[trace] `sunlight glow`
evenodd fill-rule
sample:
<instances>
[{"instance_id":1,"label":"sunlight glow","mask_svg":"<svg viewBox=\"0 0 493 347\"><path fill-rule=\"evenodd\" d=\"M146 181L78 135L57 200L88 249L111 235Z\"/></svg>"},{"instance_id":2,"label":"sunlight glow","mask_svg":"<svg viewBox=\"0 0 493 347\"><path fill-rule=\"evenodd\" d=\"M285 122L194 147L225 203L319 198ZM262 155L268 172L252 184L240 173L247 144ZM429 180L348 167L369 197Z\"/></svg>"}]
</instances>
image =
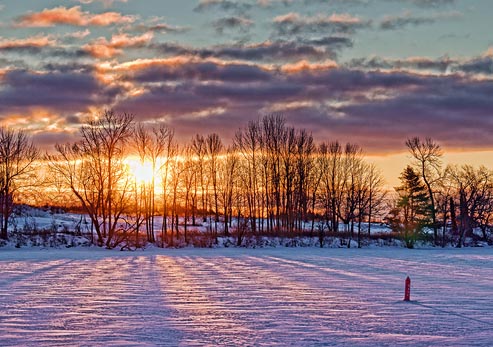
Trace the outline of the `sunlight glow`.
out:
<instances>
[{"instance_id":1,"label":"sunlight glow","mask_svg":"<svg viewBox=\"0 0 493 347\"><path fill-rule=\"evenodd\" d=\"M136 158L127 158L126 163L128 166L128 171L130 175L134 177L137 182L144 183L150 183L156 175L153 171L152 164L149 162L143 162Z\"/></svg>"}]
</instances>

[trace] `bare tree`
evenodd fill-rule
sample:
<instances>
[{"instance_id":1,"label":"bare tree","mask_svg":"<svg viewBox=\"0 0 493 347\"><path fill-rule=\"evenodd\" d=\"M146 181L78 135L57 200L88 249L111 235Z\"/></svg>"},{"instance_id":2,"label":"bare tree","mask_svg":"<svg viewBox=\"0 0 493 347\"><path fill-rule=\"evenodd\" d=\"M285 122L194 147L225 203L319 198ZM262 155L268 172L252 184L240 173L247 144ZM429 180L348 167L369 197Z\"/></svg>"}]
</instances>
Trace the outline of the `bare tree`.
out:
<instances>
[{"instance_id":1,"label":"bare tree","mask_svg":"<svg viewBox=\"0 0 493 347\"><path fill-rule=\"evenodd\" d=\"M57 145L56 149L59 155L48 156L49 164L55 175L59 175L64 178L65 183L79 200L90 218L98 236L98 242L101 246L104 242L107 248L113 248L123 241L127 230L122 225L122 215L128 207L129 199L130 182L128 173L124 168L125 145L132 133L133 116L129 114L117 114L110 110L104 113L81 128L81 141L75 144ZM117 235L118 231L122 231L121 235Z\"/></svg>"},{"instance_id":2,"label":"bare tree","mask_svg":"<svg viewBox=\"0 0 493 347\"><path fill-rule=\"evenodd\" d=\"M38 151L27 134L21 130L14 130L4 127L0 127L0 207L1 211L0 216L0 238L8 240L8 226L14 201L17 193L25 184L27 178L33 174L33 164L38 157Z\"/></svg>"},{"instance_id":3,"label":"bare tree","mask_svg":"<svg viewBox=\"0 0 493 347\"><path fill-rule=\"evenodd\" d=\"M379 213L384 204L385 199L387 194L383 187L385 181L381 173L378 169L374 164L370 164L366 169L366 177L365 181L367 185L368 189L367 201L366 203L368 222L368 239L371 235L371 230L372 218L374 215Z\"/></svg>"},{"instance_id":4,"label":"bare tree","mask_svg":"<svg viewBox=\"0 0 493 347\"><path fill-rule=\"evenodd\" d=\"M206 142L206 148L207 158L209 177L212 183L213 195L212 199L214 207L214 237L217 243L218 230L219 214L218 187L219 157L223 149L223 145L218 135L214 133L207 135Z\"/></svg>"},{"instance_id":5,"label":"bare tree","mask_svg":"<svg viewBox=\"0 0 493 347\"><path fill-rule=\"evenodd\" d=\"M250 221L250 227L254 234L257 230L258 204L258 194L263 194L259 189L258 167L260 158L263 157L261 150L261 146L262 140L260 126L259 122L250 121L246 129L241 129L236 132L234 142L236 150L239 152L240 158L239 170L242 175L240 182L248 210L248 217ZM267 168L262 171L264 179L264 183L263 196L268 188ZM264 204L265 200L261 198L262 201Z\"/></svg>"},{"instance_id":6,"label":"bare tree","mask_svg":"<svg viewBox=\"0 0 493 347\"><path fill-rule=\"evenodd\" d=\"M455 206L457 206L458 212L458 221L457 226L458 236L456 246L461 247L465 244L465 237L472 236L474 227L486 228L491 214L490 208L491 204L493 185L493 172L483 166L476 169L470 165L464 165L460 167L454 166L450 166L447 170L455 188L455 198L451 200L451 214L453 214L453 224L457 214Z\"/></svg>"},{"instance_id":7,"label":"bare tree","mask_svg":"<svg viewBox=\"0 0 493 347\"><path fill-rule=\"evenodd\" d=\"M173 130L161 123L157 128L153 128L151 132L140 123L135 129L134 144L140 160L142 164L150 162L151 178L150 182L144 182L143 187L144 189L143 194L145 209L145 216L147 237L149 242L155 242L155 237L154 233L155 225L156 203L155 191L156 189L156 175L159 168L159 161L166 153L168 142L173 136Z\"/></svg>"},{"instance_id":8,"label":"bare tree","mask_svg":"<svg viewBox=\"0 0 493 347\"><path fill-rule=\"evenodd\" d=\"M206 147L205 138L201 135L197 134L192 140L192 146L194 153L196 162L196 166L197 170L195 184L200 186L199 190L196 186L195 189L196 191L200 190L201 211L202 217L202 221L205 222L206 221L207 201L208 179L207 178L205 165Z\"/></svg>"},{"instance_id":9,"label":"bare tree","mask_svg":"<svg viewBox=\"0 0 493 347\"><path fill-rule=\"evenodd\" d=\"M232 220L234 198L235 186L235 180L237 180L238 164L238 157L234 147L229 147L226 152L225 156L221 163L219 172L220 196L222 202L224 221L224 232L225 236L230 236L229 227L231 226Z\"/></svg>"},{"instance_id":10,"label":"bare tree","mask_svg":"<svg viewBox=\"0 0 493 347\"><path fill-rule=\"evenodd\" d=\"M432 227L434 232L434 241L435 245L439 245L438 232L438 225L436 215L436 210L435 193L434 188L436 184L441 178L441 166L442 162L441 160L443 153L440 145L435 142L430 138L426 138L423 142L419 137L414 137L407 140L406 145L415 161L414 166L418 169L427 189L430 202Z\"/></svg>"},{"instance_id":11,"label":"bare tree","mask_svg":"<svg viewBox=\"0 0 493 347\"><path fill-rule=\"evenodd\" d=\"M164 150L162 157L163 162L159 170L161 174L162 184L162 216L161 239L161 247L164 247L167 242L168 220L171 189L169 188L174 186L172 183L172 174L176 165L179 146L174 142L174 132L170 130L165 131L165 128L160 128L159 135L164 138ZM172 234L171 236L171 242L172 240Z\"/></svg>"}]
</instances>

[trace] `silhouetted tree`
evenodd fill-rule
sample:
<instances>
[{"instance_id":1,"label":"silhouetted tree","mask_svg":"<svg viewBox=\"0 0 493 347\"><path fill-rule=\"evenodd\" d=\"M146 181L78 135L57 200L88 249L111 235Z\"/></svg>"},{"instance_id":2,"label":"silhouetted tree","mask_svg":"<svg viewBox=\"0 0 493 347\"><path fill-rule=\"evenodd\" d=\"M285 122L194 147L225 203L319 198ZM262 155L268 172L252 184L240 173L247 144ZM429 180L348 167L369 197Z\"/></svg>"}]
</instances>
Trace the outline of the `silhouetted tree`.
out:
<instances>
[{"instance_id":1,"label":"silhouetted tree","mask_svg":"<svg viewBox=\"0 0 493 347\"><path fill-rule=\"evenodd\" d=\"M414 165L419 171L427 190L431 208L431 224L434 234L434 244L439 245L438 232L438 226L436 214L435 192L434 187L441 178L441 158L443 154L440 145L435 142L430 138L426 138L423 142L419 137L414 137L407 140L406 145L408 148L415 161Z\"/></svg>"},{"instance_id":2,"label":"silhouetted tree","mask_svg":"<svg viewBox=\"0 0 493 347\"><path fill-rule=\"evenodd\" d=\"M402 173L400 177L401 182L401 186L396 188L399 198L395 208L391 211L389 220L390 220L392 228L402 234L408 248L413 248L418 237L422 232L424 227L429 224L430 218L430 205L426 187L422 181L420 176L411 166L407 166Z\"/></svg>"},{"instance_id":3,"label":"silhouetted tree","mask_svg":"<svg viewBox=\"0 0 493 347\"><path fill-rule=\"evenodd\" d=\"M38 157L38 151L27 134L27 133L21 130L15 130L4 127L0 127L0 221L0 238L8 240L8 226L15 198L17 193L26 183L28 178L34 173L33 168L34 163Z\"/></svg>"},{"instance_id":4,"label":"silhouetted tree","mask_svg":"<svg viewBox=\"0 0 493 347\"><path fill-rule=\"evenodd\" d=\"M58 155L48 156L49 164L53 173L63 178L65 183L79 200L91 220L98 237L99 245L105 244L107 248L113 248L122 242L127 231L123 225L122 215L127 209L129 201L130 180L123 161L126 154L125 147L132 133L133 116L129 114L117 114L110 110L93 119L80 129L82 140L74 144L56 145Z\"/></svg>"}]
</instances>

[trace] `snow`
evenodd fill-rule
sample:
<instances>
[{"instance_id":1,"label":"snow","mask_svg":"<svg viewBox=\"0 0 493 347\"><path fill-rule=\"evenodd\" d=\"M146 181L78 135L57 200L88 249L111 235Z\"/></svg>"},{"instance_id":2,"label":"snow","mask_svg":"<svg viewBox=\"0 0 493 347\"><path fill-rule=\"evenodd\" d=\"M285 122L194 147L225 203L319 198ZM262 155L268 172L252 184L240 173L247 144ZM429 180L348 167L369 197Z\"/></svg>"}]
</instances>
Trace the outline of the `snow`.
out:
<instances>
[{"instance_id":1,"label":"snow","mask_svg":"<svg viewBox=\"0 0 493 347\"><path fill-rule=\"evenodd\" d=\"M0 346L317 346L490 346L493 339L493 254L491 248L441 249L410 250L399 248L340 249L294 248L240 249L181 249L177 250L152 248L144 251L126 252L110 251L92 247L70 249L0 248ZM412 279L411 302L404 302L404 280L408 274Z\"/></svg>"}]
</instances>

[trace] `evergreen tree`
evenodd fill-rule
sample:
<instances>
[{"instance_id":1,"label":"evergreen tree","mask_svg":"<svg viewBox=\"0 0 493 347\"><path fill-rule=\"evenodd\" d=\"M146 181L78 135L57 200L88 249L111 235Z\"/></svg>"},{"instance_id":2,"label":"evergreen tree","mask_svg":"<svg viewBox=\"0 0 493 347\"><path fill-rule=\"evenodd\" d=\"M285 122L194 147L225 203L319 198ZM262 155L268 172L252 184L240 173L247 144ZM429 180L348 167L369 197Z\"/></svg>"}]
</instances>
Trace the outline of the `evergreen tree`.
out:
<instances>
[{"instance_id":1,"label":"evergreen tree","mask_svg":"<svg viewBox=\"0 0 493 347\"><path fill-rule=\"evenodd\" d=\"M413 248L418 237L422 234L423 228L431 223L431 208L426 187L419 175L411 166L407 166L403 171L400 177L401 185L395 189L399 195L396 206L391 212L390 221L393 229L402 234L408 248Z\"/></svg>"}]
</instances>

